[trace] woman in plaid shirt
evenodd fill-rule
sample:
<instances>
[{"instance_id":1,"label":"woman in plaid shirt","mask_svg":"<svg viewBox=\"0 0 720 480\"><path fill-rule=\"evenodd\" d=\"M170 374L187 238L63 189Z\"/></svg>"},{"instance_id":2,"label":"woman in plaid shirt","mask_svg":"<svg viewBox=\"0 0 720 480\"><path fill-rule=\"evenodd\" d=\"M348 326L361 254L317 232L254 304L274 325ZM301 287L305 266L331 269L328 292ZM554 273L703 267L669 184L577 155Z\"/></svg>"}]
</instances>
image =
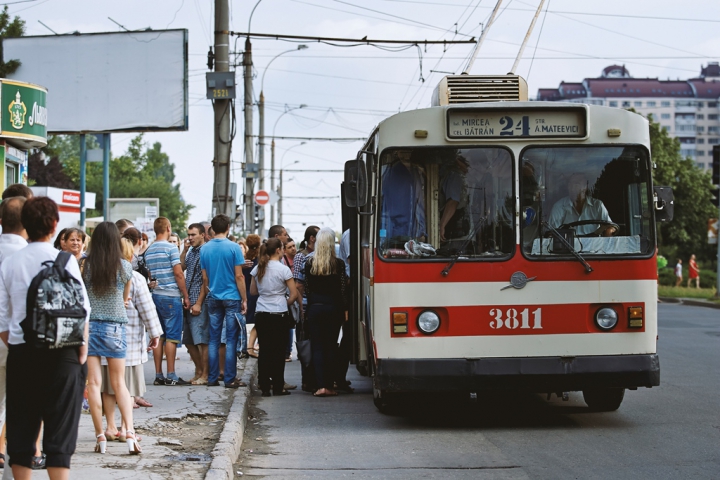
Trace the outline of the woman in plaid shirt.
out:
<instances>
[{"instance_id":1,"label":"woman in plaid shirt","mask_svg":"<svg viewBox=\"0 0 720 480\"><path fill-rule=\"evenodd\" d=\"M146 389L142 364L148 362L147 348L145 344L146 327L151 339L149 348L156 346L162 333L162 329L157 314L155 306L143 275L134 270L131 282L131 300L126 309L128 320L126 327L126 339L127 345L125 379L130 396L139 399L144 395ZM110 385L109 378L103 376L103 406L107 422L106 438L111 441L116 439L122 442L126 441L125 433L128 427L123 423L119 431L116 425L114 416L116 403L115 394ZM123 237L122 242L123 255L129 262L132 258L134 253L133 245L129 239ZM102 362L106 365L106 360L102 357ZM149 404L144 406L153 406Z\"/></svg>"}]
</instances>

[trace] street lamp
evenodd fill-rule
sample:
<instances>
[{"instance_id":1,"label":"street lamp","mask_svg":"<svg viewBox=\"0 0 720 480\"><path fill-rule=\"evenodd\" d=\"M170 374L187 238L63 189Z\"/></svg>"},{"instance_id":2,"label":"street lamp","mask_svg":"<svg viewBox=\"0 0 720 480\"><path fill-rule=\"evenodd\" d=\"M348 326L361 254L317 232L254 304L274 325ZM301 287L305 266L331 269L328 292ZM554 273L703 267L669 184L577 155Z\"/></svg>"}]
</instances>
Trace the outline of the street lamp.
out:
<instances>
[{"instance_id":1,"label":"street lamp","mask_svg":"<svg viewBox=\"0 0 720 480\"><path fill-rule=\"evenodd\" d=\"M301 44L295 49L291 49L280 53L271 59L265 67L261 80L261 88L258 105L259 115L259 146L258 159L259 169L261 173L259 180L259 189L264 191L264 147L265 143L264 122L264 79L268 68L272 62L280 56L289 53L301 50L307 49L308 45ZM264 220L260 220L260 230L263 231L264 227Z\"/></svg>"},{"instance_id":2,"label":"street lamp","mask_svg":"<svg viewBox=\"0 0 720 480\"><path fill-rule=\"evenodd\" d=\"M290 108L286 105L285 110L277 119L275 123L273 128L273 132L271 144L271 189L274 190L275 164L275 131L278 123L281 118L286 114L292 111L298 109L302 109L308 106L305 104L300 104L299 106ZM271 222L275 221L274 220L274 208L275 207L271 206ZM261 169L261 180L263 177L264 173ZM262 152L262 147L260 151Z\"/></svg>"},{"instance_id":3,"label":"street lamp","mask_svg":"<svg viewBox=\"0 0 720 480\"><path fill-rule=\"evenodd\" d=\"M282 197L283 171L282 160L281 162L280 177L278 193L279 197L278 204L278 224L282 226ZM289 165L293 165L299 163L299 160L297 160Z\"/></svg>"},{"instance_id":4,"label":"street lamp","mask_svg":"<svg viewBox=\"0 0 720 480\"><path fill-rule=\"evenodd\" d=\"M306 144L307 142L303 141L303 142L294 145L285 150L285 151L281 157L280 164L281 180L282 178L282 173L284 157L290 150L299 146ZM281 216L281 212L282 198L280 195L282 191L282 179L280 182L280 187L277 193L279 197L278 204L278 218L279 216L278 224L282 225L280 220ZM275 219L275 209L274 205L271 205L271 224L274 225ZM271 175L271 190L275 190L275 181L274 172ZM300 161L296 161L293 163L297 163Z\"/></svg>"}]
</instances>

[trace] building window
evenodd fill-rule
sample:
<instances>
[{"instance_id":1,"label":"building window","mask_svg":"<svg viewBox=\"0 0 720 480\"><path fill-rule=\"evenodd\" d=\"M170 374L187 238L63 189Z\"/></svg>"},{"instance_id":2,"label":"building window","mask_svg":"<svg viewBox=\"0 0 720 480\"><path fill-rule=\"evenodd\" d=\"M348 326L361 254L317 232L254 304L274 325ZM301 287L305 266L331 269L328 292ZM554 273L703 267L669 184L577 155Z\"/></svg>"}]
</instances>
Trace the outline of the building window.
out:
<instances>
[{"instance_id":1,"label":"building window","mask_svg":"<svg viewBox=\"0 0 720 480\"><path fill-rule=\"evenodd\" d=\"M662 113L661 116L662 119L670 119L671 115L667 113Z\"/></svg>"},{"instance_id":2,"label":"building window","mask_svg":"<svg viewBox=\"0 0 720 480\"><path fill-rule=\"evenodd\" d=\"M717 108L717 102L708 102L708 107L711 108Z\"/></svg>"},{"instance_id":3,"label":"building window","mask_svg":"<svg viewBox=\"0 0 720 480\"><path fill-rule=\"evenodd\" d=\"M698 168L703 169L705 169L705 164L702 162L697 162L696 164Z\"/></svg>"},{"instance_id":4,"label":"building window","mask_svg":"<svg viewBox=\"0 0 720 480\"><path fill-rule=\"evenodd\" d=\"M708 120L718 120L718 114L708 114Z\"/></svg>"},{"instance_id":5,"label":"building window","mask_svg":"<svg viewBox=\"0 0 720 480\"><path fill-rule=\"evenodd\" d=\"M670 127L668 126L662 126L662 129L667 132L671 131L670 130Z\"/></svg>"},{"instance_id":6,"label":"building window","mask_svg":"<svg viewBox=\"0 0 720 480\"><path fill-rule=\"evenodd\" d=\"M702 114L697 114L696 117L696 119L700 120L704 120L704 115Z\"/></svg>"},{"instance_id":7,"label":"building window","mask_svg":"<svg viewBox=\"0 0 720 480\"><path fill-rule=\"evenodd\" d=\"M635 101L634 104L635 107L642 107L642 101Z\"/></svg>"},{"instance_id":8,"label":"building window","mask_svg":"<svg viewBox=\"0 0 720 480\"><path fill-rule=\"evenodd\" d=\"M656 106L656 102L654 101L648 101L646 105L648 107L654 107Z\"/></svg>"},{"instance_id":9,"label":"building window","mask_svg":"<svg viewBox=\"0 0 720 480\"><path fill-rule=\"evenodd\" d=\"M696 132L697 131L699 133L704 133L705 129L704 126L697 126Z\"/></svg>"},{"instance_id":10,"label":"building window","mask_svg":"<svg viewBox=\"0 0 720 480\"><path fill-rule=\"evenodd\" d=\"M616 101L610 101L609 104L610 107L616 107L618 106L618 102Z\"/></svg>"},{"instance_id":11,"label":"building window","mask_svg":"<svg viewBox=\"0 0 720 480\"><path fill-rule=\"evenodd\" d=\"M698 102L697 103L697 107L701 108L704 107L704 102L700 101Z\"/></svg>"},{"instance_id":12,"label":"building window","mask_svg":"<svg viewBox=\"0 0 720 480\"><path fill-rule=\"evenodd\" d=\"M622 103L622 107L625 108L629 108L631 106L631 102L629 101L623 101Z\"/></svg>"},{"instance_id":13,"label":"building window","mask_svg":"<svg viewBox=\"0 0 720 480\"><path fill-rule=\"evenodd\" d=\"M708 144L720 144L720 138L709 138L708 140Z\"/></svg>"},{"instance_id":14,"label":"building window","mask_svg":"<svg viewBox=\"0 0 720 480\"><path fill-rule=\"evenodd\" d=\"M680 152L683 157L688 157L686 156L694 157L695 155L695 150L691 149L681 149L681 151Z\"/></svg>"},{"instance_id":15,"label":"building window","mask_svg":"<svg viewBox=\"0 0 720 480\"><path fill-rule=\"evenodd\" d=\"M670 101L662 101L661 103L661 107L670 107L671 105Z\"/></svg>"},{"instance_id":16,"label":"building window","mask_svg":"<svg viewBox=\"0 0 720 480\"><path fill-rule=\"evenodd\" d=\"M715 133L720 133L720 127L718 126L709 126L708 129L708 133L712 134Z\"/></svg>"},{"instance_id":17,"label":"building window","mask_svg":"<svg viewBox=\"0 0 720 480\"><path fill-rule=\"evenodd\" d=\"M7 163L6 166L6 170L5 175L6 185L4 186L8 186L12 184L17 183L16 172L16 168L15 164L11 163Z\"/></svg>"},{"instance_id":18,"label":"building window","mask_svg":"<svg viewBox=\"0 0 720 480\"><path fill-rule=\"evenodd\" d=\"M699 144L704 144L705 142L706 141L702 138L700 138L696 140L696 143Z\"/></svg>"},{"instance_id":19,"label":"building window","mask_svg":"<svg viewBox=\"0 0 720 480\"><path fill-rule=\"evenodd\" d=\"M705 151L703 150L697 150L696 152L696 156L703 156L705 155Z\"/></svg>"}]
</instances>

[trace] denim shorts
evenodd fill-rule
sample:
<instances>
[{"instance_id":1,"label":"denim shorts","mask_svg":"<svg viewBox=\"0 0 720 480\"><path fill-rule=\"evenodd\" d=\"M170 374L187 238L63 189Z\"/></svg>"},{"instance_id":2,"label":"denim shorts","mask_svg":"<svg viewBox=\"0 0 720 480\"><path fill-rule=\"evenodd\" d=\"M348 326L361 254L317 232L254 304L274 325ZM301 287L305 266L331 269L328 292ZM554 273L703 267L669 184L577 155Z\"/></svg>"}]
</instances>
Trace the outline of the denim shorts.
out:
<instances>
[{"instance_id":1,"label":"denim shorts","mask_svg":"<svg viewBox=\"0 0 720 480\"><path fill-rule=\"evenodd\" d=\"M183 325L183 306L181 297L175 297L160 295L153 293L152 296L158 315L163 332L164 339L169 342L179 344L181 340Z\"/></svg>"},{"instance_id":2,"label":"denim shorts","mask_svg":"<svg viewBox=\"0 0 720 480\"><path fill-rule=\"evenodd\" d=\"M127 346L126 341L126 325L117 323L97 321L90 321L89 328L88 355L91 356L124 359L126 355Z\"/></svg>"},{"instance_id":3,"label":"denim shorts","mask_svg":"<svg viewBox=\"0 0 720 480\"><path fill-rule=\"evenodd\" d=\"M209 344L209 318L207 304L203 303L200 314L198 315L192 315L189 311L185 311L185 321L183 329L183 343L187 345Z\"/></svg>"}]
</instances>

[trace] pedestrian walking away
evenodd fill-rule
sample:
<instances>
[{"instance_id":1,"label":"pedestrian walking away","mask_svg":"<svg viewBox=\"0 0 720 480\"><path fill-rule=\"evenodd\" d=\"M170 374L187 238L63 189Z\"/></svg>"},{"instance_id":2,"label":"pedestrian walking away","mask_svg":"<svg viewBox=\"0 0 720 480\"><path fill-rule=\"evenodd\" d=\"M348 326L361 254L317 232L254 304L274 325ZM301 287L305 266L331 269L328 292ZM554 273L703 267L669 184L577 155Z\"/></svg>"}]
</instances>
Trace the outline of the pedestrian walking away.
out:
<instances>
[{"instance_id":1,"label":"pedestrian walking away","mask_svg":"<svg viewBox=\"0 0 720 480\"><path fill-rule=\"evenodd\" d=\"M252 271L251 293L258 295L255 319L259 340L262 346L259 353L258 368L258 384L264 396L274 395L279 396L291 394L285 387L284 373L285 365L285 350L289 329L294 323L288 307L297 301L298 295L290 269L281 263L285 248L279 238L271 238L261 246L258 264Z\"/></svg>"},{"instance_id":2,"label":"pedestrian walking away","mask_svg":"<svg viewBox=\"0 0 720 480\"><path fill-rule=\"evenodd\" d=\"M16 478L30 478L37 436L44 421L43 449L46 456L46 465L51 478L68 478L71 458L75 451L78 433L78 427L87 371L86 362L87 358L88 318L83 333L85 346L55 349L39 348L26 342L21 324L27 315L26 309L29 286L34 277L44 268L43 262L54 262L59 253L51 244L59 219L58 206L48 197L27 199L21 210L21 219L30 243L2 262L0 269L0 311L11 313L0 316L0 337L9 348L7 364L7 431L9 463ZM65 271L76 280L83 297L83 306L89 318L91 309L76 259L72 255L65 266ZM42 372L43 380L38 382L38 372Z\"/></svg>"},{"instance_id":3,"label":"pedestrian walking away","mask_svg":"<svg viewBox=\"0 0 720 480\"><path fill-rule=\"evenodd\" d=\"M692 254L689 261L689 273L687 286L689 287L694 279L698 290L700 287L700 271L695 259L696 259L695 254Z\"/></svg>"},{"instance_id":4,"label":"pedestrian walking away","mask_svg":"<svg viewBox=\"0 0 720 480\"><path fill-rule=\"evenodd\" d=\"M335 232L329 228L322 228L317 235L317 242L314 254L305 262L305 290L307 298L307 321L310 331L312 358L317 384L317 389L314 395L320 397L333 396L337 395L334 385L337 373L337 342L343 322L347 320L347 279L344 262L336 257L334 248L335 244Z\"/></svg>"},{"instance_id":5,"label":"pedestrian walking away","mask_svg":"<svg viewBox=\"0 0 720 480\"><path fill-rule=\"evenodd\" d=\"M152 295L163 330L163 337L158 346L153 352L153 358L156 369L155 385L188 385L188 382L178 377L175 372L175 363L177 347L181 341L183 322L183 309L188 309L190 305L185 279L180 263L179 249L168 241L171 234L171 225L168 219L164 217L158 217L154 222L154 229L156 236L156 241L145 251L145 262L157 284L153 290ZM163 350L167 359L167 377L163 376L162 364Z\"/></svg>"},{"instance_id":6,"label":"pedestrian walking away","mask_svg":"<svg viewBox=\"0 0 720 480\"><path fill-rule=\"evenodd\" d=\"M210 325L210 340L208 352L209 364L208 386L219 386L220 363L219 352L223 324L226 330L226 342L224 380L225 388L237 388L247 385L236 378L237 370L236 350L240 328L236 314L245 315L247 308L247 301L245 281L241 268L245 263L240 246L227 238L230 222L229 217L221 214L212 219L211 226L215 237L204 245L200 253L200 265L202 270L203 282L198 302L204 301L206 294Z\"/></svg>"},{"instance_id":7,"label":"pedestrian walking away","mask_svg":"<svg viewBox=\"0 0 720 480\"><path fill-rule=\"evenodd\" d=\"M676 283L675 286L677 287L681 286L683 278L682 273L682 260L678 258L675 268Z\"/></svg>"},{"instance_id":8,"label":"pedestrian walking away","mask_svg":"<svg viewBox=\"0 0 720 480\"><path fill-rule=\"evenodd\" d=\"M95 451L102 454L106 451L107 439L102 422L102 383L101 356L107 359L109 381L115 393L123 424L126 425L126 441L129 453L138 454L142 451L134 435L133 418L133 403L125 382L125 360L127 352L126 328L128 321L126 309L130 301L132 266L123 256L119 231L115 224L110 222L102 222L96 227L92 237L92 248L89 255L82 263L82 275L88 290L88 297L91 307L88 349L88 399L97 441Z\"/></svg>"}]
</instances>

